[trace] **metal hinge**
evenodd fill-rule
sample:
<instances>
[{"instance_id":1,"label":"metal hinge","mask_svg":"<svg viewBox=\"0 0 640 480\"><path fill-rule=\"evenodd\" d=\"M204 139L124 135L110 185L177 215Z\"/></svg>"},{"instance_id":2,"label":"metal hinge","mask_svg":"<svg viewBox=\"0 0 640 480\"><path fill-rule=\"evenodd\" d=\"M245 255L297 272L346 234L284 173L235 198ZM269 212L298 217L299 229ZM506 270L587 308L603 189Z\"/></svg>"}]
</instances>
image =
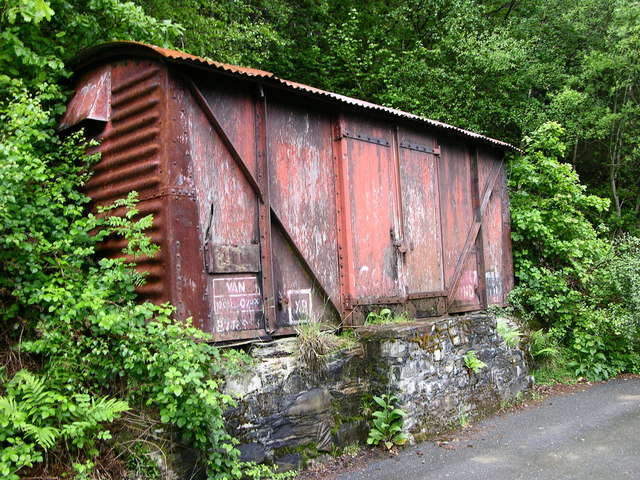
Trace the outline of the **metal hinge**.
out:
<instances>
[{"instance_id":1,"label":"metal hinge","mask_svg":"<svg viewBox=\"0 0 640 480\"><path fill-rule=\"evenodd\" d=\"M390 141L384 139L371 136L364 134L356 133L346 130L341 131L342 137L349 138L366 142L380 145L390 147Z\"/></svg>"},{"instance_id":2,"label":"metal hinge","mask_svg":"<svg viewBox=\"0 0 640 480\"><path fill-rule=\"evenodd\" d=\"M435 147L427 146L416 144L409 142L403 141L398 143L400 147L412 150L435 155L440 155L441 153L440 147Z\"/></svg>"}]
</instances>

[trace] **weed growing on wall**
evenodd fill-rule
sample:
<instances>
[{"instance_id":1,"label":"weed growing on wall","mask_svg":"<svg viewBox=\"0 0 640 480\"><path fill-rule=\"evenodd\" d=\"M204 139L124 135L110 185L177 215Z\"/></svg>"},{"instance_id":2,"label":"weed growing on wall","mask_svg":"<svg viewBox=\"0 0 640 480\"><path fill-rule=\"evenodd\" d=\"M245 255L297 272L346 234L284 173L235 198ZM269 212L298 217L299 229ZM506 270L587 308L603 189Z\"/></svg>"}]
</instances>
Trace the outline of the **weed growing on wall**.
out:
<instances>
[{"instance_id":1,"label":"weed growing on wall","mask_svg":"<svg viewBox=\"0 0 640 480\"><path fill-rule=\"evenodd\" d=\"M373 311L368 314L365 320L365 325L378 325L394 323L401 323L411 321L406 313L402 313L398 315L394 315L391 309L387 308L383 308L378 312Z\"/></svg>"},{"instance_id":2,"label":"weed growing on wall","mask_svg":"<svg viewBox=\"0 0 640 480\"><path fill-rule=\"evenodd\" d=\"M316 320L313 320L299 324L296 328L297 359L313 374L321 374L326 368L329 354L333 352L340 342L339 338L335 335L335 331L331 330L324 330L321 322Z\"/></svg>"},{"instance_id":3,"label":"weed growing on wall","mask_svg":"<svg viewBox=\"0 0 640 480\"><path fill-rule=\"evenodd\" d=\"M373 419L371 429L367 440L367 444L376 446L382 444L388 449L402 445L407 442L407 438L402 432L402 428L406 414L405 411L396 407L398 399L394 396L383 394L381 397L374 396L373 401L378 405L379 409L372 412Z\"/></svg>"},{"instance_id":4,"label":"weed growing on wall","mask_svg":"<svg viewBox=\"0 0 640 480\"><path fill-rule=\"evenodd\" d=\"M497 331L504 340L506 345L510 348L516 348L519 346L522 333L517 327L510 326L507 321L503 319L499 319L497 322Z\"/></svg>"},{"instance_id":5,"label":"weed growing on wall","mask_svg":"<svg viewBox=\"0 0 640 480\"><path fill-rule=\"evenodd\" d=\"M487 367L487 364L479 359L478 359L474 350L468 350L463 357L464 363L467 368L475 373L477 373L482 369Z\"/></svg>"}]
</instances>

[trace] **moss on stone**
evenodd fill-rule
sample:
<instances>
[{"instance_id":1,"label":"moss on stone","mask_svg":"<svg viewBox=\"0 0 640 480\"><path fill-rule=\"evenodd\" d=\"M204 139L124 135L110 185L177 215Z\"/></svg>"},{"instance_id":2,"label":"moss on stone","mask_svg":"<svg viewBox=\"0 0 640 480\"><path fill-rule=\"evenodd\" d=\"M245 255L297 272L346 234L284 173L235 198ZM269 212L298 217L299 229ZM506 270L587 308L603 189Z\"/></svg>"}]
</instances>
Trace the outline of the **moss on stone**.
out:
<instances>
[{"instance_id":1,"label":"moss on stone","mask_svg":"<svg viewBox=\"0 0 640 480\"><path fill-rule=\"evenodd\" d=\"M419 345L422 350L429 351L433 350L434 346L432 340L432 335L429 333L424 333L424 334L416 336L410 339L410 341Z\"/></svg>"},{"instance_id":2,"label":"moss on stone","mask_svg":"<svg viewBox=\"0 0 640 480\"><path fill-rule=\"evenodd\" d=\"M319 456L318 447L316 443L308 443L301 445L287 445L280 448L274 450L274 457L279 458L294 454L300 454L302 458L303 466L310 460L315 458Z\"/></svg>"}]
</instances>

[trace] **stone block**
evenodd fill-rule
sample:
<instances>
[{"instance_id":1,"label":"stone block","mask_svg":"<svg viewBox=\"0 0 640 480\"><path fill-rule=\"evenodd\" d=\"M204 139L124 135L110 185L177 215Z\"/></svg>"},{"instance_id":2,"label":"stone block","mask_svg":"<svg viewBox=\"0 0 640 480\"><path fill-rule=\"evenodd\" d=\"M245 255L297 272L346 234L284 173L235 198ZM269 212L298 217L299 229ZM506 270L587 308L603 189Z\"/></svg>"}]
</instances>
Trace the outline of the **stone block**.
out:
<instances>
[{"instance_id":1,"label":"stone block","mask_svg":"<svg viewBox=\"0 0 640 480\"><path fill-rule=\"evenodd\" d=\"M325 414L327 412L331 410L331 396L327 388L317 388L300 394L287 409L286 414L288 416L293 416Z\"/></svg>"},{"instance_id":2,"label":"stone block","mask_svg":"<svg viewBox=\"0 0 640 480\"><path fill-rule=\"evenodd\" d=\"M507 397L531 386L524 349L507 350L495 329L495 321L486 314L426 320L404 325L387 325L366 327L357 331L362 340L362 347L334 355L322 375L311 375L295 359L296 339L282 339L253 349L256 362L251 371L241 378L228 379L228 386L245 394L239 406L230 417L231 433L244 441L241 450L246 457L254 459L284 456L279 460L290 466L296 466L311 455L353 443L366 441L369 423L361 419L363 394L395 393L408 414L404 426L419 439L426 432L440 431L457 418L459 409L467 405L483 411ZM469 375L462 362L462 355L472 348L488 366L477 374Z\"/></svg>"},{"instance_id":3,"label":"stone block","mask_svg":"<svg viewBox=\"0 0 640 480\"><path fill-rule=\"evenodd\" d=\"M248 443L246 444L242 444L237 447L240 452L240 460L244 462L250 462L261 463L265 461L266 457L266 449L262 445L255 443Z\"/></svg>"},{"instance_id":4,"label":"stone block","mask_svg":"<svg viewBox=\"0 0 640 480\"><path fill-rule=\"evenodd\" d=\"M276 459L275 463L278 467L278 471L285 471L296 470L300 469L303 465L303 457L301 453L291 453Z\"/></svg>"},{"instance_id":5,"label":"stone block","mask_svg":"<svg viewBox=\"0 0 640 480\"><path fill-rule=\"evenodd\" d=\"M370 427L367 421L361 420L363 421L356 421L344 423L339 428L334 437L334 443L339 449L355 443L360 444L365 444L369 433Z\"/></svg>"}]
</instances>

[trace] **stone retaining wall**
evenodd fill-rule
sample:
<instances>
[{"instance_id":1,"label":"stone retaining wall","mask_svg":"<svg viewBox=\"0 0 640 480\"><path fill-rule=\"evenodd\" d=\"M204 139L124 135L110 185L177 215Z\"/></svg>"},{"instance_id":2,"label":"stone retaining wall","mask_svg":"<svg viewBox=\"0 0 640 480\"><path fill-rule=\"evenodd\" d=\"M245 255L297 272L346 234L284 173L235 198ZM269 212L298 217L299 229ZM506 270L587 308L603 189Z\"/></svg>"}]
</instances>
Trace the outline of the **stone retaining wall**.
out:
<instances>
[{"instance_id":1,"label":"stone retaining wall","mask_svg":"<svg viewBox=\"0 0 640 480\"><path fill-rule=\"evenodd\" d=\"M257 462L272 461L284 466L296 466L322 452L335 452L349 444L366 442L373 395L389 393L398 397L400 407L407 412L404 428L411 441L416 442L459 424L461 416L472 418L498 409L502 401L509 401L532 384L525 351L520 348L509 348L496 330L496 319L486 313L417 321L410 323L365 327L358 330L359 347L338 352L329 358L325 369L319 372L311 372L297 360L297 339L289 338L255 346L251 352L257 363L240 377L228 379L227 390L242 396L237 408L227 414L229 431L240 440L243 459ZM466 368L463 356L471 349L488 366L475 373Z\"/></svg>"}]
</instances>

